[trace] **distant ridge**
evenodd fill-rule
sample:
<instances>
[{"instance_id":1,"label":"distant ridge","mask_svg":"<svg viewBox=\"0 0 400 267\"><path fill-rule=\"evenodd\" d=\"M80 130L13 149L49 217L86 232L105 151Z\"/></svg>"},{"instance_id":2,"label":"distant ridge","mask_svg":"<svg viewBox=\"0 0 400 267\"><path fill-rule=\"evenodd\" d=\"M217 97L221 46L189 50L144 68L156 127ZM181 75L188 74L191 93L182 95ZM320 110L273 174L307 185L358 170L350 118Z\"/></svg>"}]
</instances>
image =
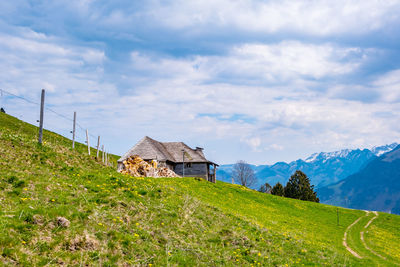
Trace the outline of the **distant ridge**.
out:
<instances>
[{"instance_id":1,"label":"distant ridge","mask_svg":"<svg viewBox=\"0 0 400 267\"><path fill-rule=\"evenodd\" d=\"M394 149L399 144L394 143L381 146L376 146L370 149L344 149L339 151L315 153L304 159L299 159L290 163L278 162L272 165L266 165L252 166L258 178L258 183L253 187L256 189L262 184L267 182L273 185L278 182L282 183L286 183L291 174L297 170L301 170L307 174L313 184L318 188L340 181L357 172L372 160ZM217 179L227 182L231 182L230 174L232 169L233 164L228 165L221 165L217 172Z\"/></svg>"},{"instance_id":2,"label":"distant ridge","mask_svg":"<svg viewBox=\"0 0 400 267\"><path fill-rule=\"evenodd\" d=\"M400 214L400 145L393 150L382 154L382 150L376 153L381 156L369 162L366 166L356 173L339 182L319 189L318 194L322 202L329 204L358 209L362 209L382 211L390 213Z\"/></svg>"},{"instance_id":3,"label":"distant ridge","mask_svg":"<svg viewBox=\"0 0 400 267\"><path fill-rule=\"evenodd\" d=\"M353 149L355 150L349 149L343 149L343 150L331 152L325 152L315 153L313 154L309 157L304 160L305 162L309 162L309 163L317 161L318 159L327 160L331 158L346 158L352 151L359 150L357 149ZM369 149L374 155L379 156L392 150L399 145L397 144L399 143L394 143L390 144L381 146L374 146L373 148Z\"/></svg>"}]
</instances>

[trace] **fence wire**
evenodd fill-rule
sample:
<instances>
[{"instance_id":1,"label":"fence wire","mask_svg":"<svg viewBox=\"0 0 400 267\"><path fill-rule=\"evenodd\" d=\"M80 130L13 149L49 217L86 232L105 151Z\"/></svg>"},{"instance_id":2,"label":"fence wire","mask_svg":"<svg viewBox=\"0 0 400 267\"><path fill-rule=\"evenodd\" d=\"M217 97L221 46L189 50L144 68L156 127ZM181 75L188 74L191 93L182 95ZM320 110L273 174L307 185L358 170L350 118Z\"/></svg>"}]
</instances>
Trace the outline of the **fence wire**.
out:
<instances>
[{"instance_id":1,"label":"fence wire","mask_svg":"<svg viewBox=\"0 0 400 267\"><path fill-rule=\"evenodd\" d=\"M8 111L6 108L5 102L9 101L11 106L15 100L24 101L27 103L36 107L36 109L34 113L29 112L30 116L29 120L35 125L39 120L33 118L39 118L39 111L40 103L34 101L24 96L18 95L3 89L0 89L0 107L4 109L8 114ZM46 102L45 100L44 110L49 111L52 115L67 121L71 123L71 130L66 130L59 126L52 123L52 122L47 113L45 123L46 129L53 131L71 140L72 140L72 127L73 119L57 111L52 108L46 107ZM89 130L76 121L75 125L77 126L75 130L75 142L86 143L86 130ZM27 116L24 116L24 112L19 109L19 112L11 108L9 110L13 110L10 114L24 121L27 121ZM93 138L96 142L99 135L96 136L89 131L89 136ZM99 148L100 150L103 144L99 144ZM90 146L93 148L98 148L96 143L96 147ZM28 108L25 105L24 108ZM107 153L106 151L103 152Z\"/></svg>"}]
</instances>

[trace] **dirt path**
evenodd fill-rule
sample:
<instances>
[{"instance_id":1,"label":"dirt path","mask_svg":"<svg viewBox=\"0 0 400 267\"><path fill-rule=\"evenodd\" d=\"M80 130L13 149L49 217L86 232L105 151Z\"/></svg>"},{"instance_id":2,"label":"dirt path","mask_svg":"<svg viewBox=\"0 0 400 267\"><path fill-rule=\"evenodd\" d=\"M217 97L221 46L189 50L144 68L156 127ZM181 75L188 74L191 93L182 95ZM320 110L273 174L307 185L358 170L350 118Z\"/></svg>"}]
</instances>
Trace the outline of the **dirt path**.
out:
<instances>
[{"instance_id":1,"label":"dirt path","mask_svg":"<svg viewBox=\"0 0 400 267\"><path fill-rule=\"evenodd\" d=\"M347 236L350 229L361 220L361 218L367 215L370 212L366 211L366 215L362 216L361 216L357 219L350 225L346 228L343 239L343 246L354 256L360 259L362 259L362 257L357 253L350 248L347 243Z\"/></svg>"},{"instance_id":2,"label":"dirt path","mask_svg":"<svg viewBox=\"0 0 400 267\"><path fill-rule=\"evenodd\" d=\"M361 242L366 249L367 250L372 254L377 257L386 261L388 261L387 258L379 254L370 248L366 243L364 237L364 231L367 231L368 228L374 220L378 218L379 214L375 211L372 211L372 212L375 216L370 219L363 228L364 230L360 231L360 238ZM371 211L365 211L366 213L365 215L361 216L357 219L350 225L346 228L346 230L344 234L343 243L344 247L354 256L360 259L364 258L363 257L349 247L347 243L347 238L349 230L356 224L364 217L368 216L371 212ZM399 264L395 264L395 265L400 266Z\"/></svg>"},{"instance_id":3,"label":"dirt path","mask_svg":"<svg viewBox=\"0 0 400 267\"><path fill-rule=\"evenodd\" d=\"M360 238L362 243L367 250L378 257L382 259L387 260L386 258L380 255L376 252L369 248L364 239L364 231L361 231L360 234ZM373 212L375 216L369 220L367 224L364 227L364 229L367 229L372 222L377 218L378 218L379 214L375 211L373 211Z\"/></svg>"}]
</instances>

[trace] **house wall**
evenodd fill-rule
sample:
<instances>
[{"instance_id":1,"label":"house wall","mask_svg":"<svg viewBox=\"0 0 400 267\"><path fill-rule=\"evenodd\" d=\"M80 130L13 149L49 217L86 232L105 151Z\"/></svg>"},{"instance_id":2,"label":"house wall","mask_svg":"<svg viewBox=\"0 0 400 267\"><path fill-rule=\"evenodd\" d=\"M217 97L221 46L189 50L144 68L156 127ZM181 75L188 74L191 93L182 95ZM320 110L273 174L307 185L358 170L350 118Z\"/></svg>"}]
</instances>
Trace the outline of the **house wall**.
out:
<instances>
[{"instance_id":1,"label":"house wall","mask_svg":"<svg viewBox=\"0 0 400 267\"><path fill-rule=\"evenodd\" d=\"M174 165L167 163L166 162L166 167L171 170L173 171L174 169Z\"/></svg>"},{"instance_id":2,"label":"house wall","mask_svg":"<svg viewBox=\"0 0 400 267\"><path fill-rule=\"evenodd\" d=\"M185 164L185 177L199 177L203 178L207 180L208 174L208 172L207 163L191 163L191 167L186 167L186 162ZM181 163L177 163L174 169L174 172L181 176L182 176L183 172L183 167L182 169L183 164Z\"/></svg>"}]
</instances>

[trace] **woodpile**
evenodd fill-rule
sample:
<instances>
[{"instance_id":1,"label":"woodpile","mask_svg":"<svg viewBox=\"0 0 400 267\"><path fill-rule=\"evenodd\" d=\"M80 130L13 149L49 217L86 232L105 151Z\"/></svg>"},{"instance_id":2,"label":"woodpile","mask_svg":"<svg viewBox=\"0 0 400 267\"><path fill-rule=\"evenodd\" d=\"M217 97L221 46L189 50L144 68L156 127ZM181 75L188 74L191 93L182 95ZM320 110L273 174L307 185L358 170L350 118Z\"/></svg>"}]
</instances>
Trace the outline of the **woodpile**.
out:
<instances>
[{"instance_id":1,"label":"woodpile","mask_svg":"<svg viewBox=\"0 0 400 267\"><path fill-rule=\"evenodd\" d=\"M157 170L156 175L158 175L154 177L181 177L178 175L173 171L165 167L161 167L156 169Z\"/></svg>"},{"instance_id":2,"label":"woodpile","mask_svg":"<svg viewBox=\"0 0 400 267\"><path fill-rule=\"evenodd\" d=\"M180 177L176 173L169 169L165 167L157 167L157 162L153 161L149 163L145 161L137 155L134 155L129 158L123 161L124 166L121 173L130 175L136 177L157 177L155 178L164 177Z\"/></svg>"}]
</instances>

